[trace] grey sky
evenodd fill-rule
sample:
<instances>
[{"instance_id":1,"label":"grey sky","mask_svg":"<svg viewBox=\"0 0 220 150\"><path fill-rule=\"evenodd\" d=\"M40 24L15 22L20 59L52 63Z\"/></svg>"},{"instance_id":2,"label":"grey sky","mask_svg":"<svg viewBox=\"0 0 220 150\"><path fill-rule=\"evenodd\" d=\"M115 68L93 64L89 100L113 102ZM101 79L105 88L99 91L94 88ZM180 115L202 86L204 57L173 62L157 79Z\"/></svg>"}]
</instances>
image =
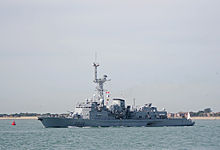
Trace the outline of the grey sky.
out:
<instances>
[{"instance_id":1,"label":"grey sky","mask_svg":"<svg viewBox=\"0 0 220 150\"><path fill-rule=\"evenodd\" d=\"M0 5L0 113L29 112L54 112L61 113L71 109L76 102L92 96L94 87L93 80L93 64L95 51L98 53L98 61L101 65L99 69L99 75L108 74L112 81L106 86L111 92L113 97L125 97L130 105L135 96L137 105L151 102L160 108L165 107L169 112L199 110L210 106L215 111L220 111L220 21L219 17L220 11L220 1L216 0L209 1L205 0L151 0L141 1L120 0L114 1L92 0L64 0L60 1L52 0L48 1L38 0L31 1L27 0L1 0Z\"/></svg>"}]
</instances>

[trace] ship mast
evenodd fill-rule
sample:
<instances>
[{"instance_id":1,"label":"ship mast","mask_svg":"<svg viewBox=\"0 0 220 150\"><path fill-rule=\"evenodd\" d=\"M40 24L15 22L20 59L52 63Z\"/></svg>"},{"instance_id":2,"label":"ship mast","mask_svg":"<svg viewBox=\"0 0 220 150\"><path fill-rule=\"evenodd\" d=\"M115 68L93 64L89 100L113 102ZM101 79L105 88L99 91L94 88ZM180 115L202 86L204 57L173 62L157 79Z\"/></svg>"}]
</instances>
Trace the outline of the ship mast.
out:
<instances>
[{"instance_id":1,"label":"ship mast","mask_svg":"<svg viewBox=\"0 0 220 150\"><path fill-rule=\"evenodd\" d=\"M104 90L103 85L106 81L110 81L108 80L107 79L107 75L104 75L103 78L98 78L97 75L97 69L99 65L99 64L94 62L93 65L95 69L94 72L95 70L95 78L93 82L97 84L96 88L98 92L98 98L100 101L101 106L103 107L104 105Z\"/></svg>"}]
</instances>

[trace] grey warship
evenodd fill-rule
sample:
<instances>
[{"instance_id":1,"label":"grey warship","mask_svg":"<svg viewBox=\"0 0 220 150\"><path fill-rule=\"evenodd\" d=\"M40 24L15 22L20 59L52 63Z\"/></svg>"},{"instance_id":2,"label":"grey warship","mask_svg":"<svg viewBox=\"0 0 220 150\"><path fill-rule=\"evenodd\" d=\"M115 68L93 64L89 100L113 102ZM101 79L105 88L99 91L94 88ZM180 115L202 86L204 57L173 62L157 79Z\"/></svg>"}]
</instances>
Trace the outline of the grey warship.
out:
<instances>
[{"instance_id":1,"label":"grey warship","mask_svg":"<svg viewBox=\"0 0 220 150\"><path fill-rule=\"evenodd\" d=\"M193 126L195 122L190 119L190 117L184 118L167 118L167 111L163 110L161 111L157 110L157 107L153 107L151 103L146 104L140 107L135 106L125 105L125 100L121 98L115 98L111 99L108 91L104 90L104 83L111 80L107 80L107 75L105 75L101 78L97 78L97 69L99 65L98 63L93 63L95 71L95 76L94 83L97 83L96 90L96 94L94 94L92 99L85 99L87 100L76 105L74 112L72 112L67 116L41 116L37 118L42 122L44 127L49 128L55 128L78 127L114 127L118 126L133 127L151 127L174 126Z\"/></svg>"}]
</instances>

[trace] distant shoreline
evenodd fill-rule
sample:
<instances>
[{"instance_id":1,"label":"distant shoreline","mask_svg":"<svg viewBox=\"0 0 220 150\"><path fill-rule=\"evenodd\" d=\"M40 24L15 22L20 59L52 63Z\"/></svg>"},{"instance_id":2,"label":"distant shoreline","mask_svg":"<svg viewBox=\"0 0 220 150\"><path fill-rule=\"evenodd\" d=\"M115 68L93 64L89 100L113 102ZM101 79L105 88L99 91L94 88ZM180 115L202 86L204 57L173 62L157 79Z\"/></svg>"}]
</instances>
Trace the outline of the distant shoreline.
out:
<instances>
[{"instance_id":1,"label":"distant shoreline","mask_svg":"<svg viewBox=\"0 0 220 150\"><path fill-rule=\"evenodd\" d=\"M0 120L28 120L26 119L37 120L38 118L38 116L25 116L21 117L0 117Z\"/></svg>"},{"instance_id":2,"label":"distant shoreline","mask_svg":"<svg viewBox=\"0 0 220 150\"><path fill-rule=\"evenodd\" d=\"M25 116L21 117L0 117L0 120L28 120L26 119L37 120L38 118L38 116ZM192 120L220 120L220 117L191 117Z\"/></svg>"}]
</instances>

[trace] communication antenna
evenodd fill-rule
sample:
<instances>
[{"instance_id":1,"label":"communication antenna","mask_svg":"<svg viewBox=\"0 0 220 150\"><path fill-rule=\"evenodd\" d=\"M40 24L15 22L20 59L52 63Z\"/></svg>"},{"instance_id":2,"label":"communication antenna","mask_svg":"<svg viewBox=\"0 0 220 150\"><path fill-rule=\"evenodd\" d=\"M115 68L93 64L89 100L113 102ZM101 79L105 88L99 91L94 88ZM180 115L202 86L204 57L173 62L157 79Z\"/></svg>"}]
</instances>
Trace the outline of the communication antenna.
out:
<instances>
[{"instance_id":1,"label":"communication antenna","mask_svg":"<svg viewBox=\"0 0 220 150\"><path fill-rule=\"evenodd\" d=\"M133 98L133 105L135 108L135 98Z\"/></svg>"},{"instance_id":2,"label":"communication antenna","mask_svg":"<svg viewBox=\"0 0 220 150\"><path fill-rule=\"evenodd\" d=\"M95 61L94 61L96 64L97 60L97 52L95 52Z\"/></svg>"},{"instance_id":3,"label":"communication antenna","mask_svg":"<svg viewBox=\"0 0 220 150\"><path fill-rule=\"evenodd\" d=\"M97 52L95 52L95 60L93 64L93 65L95 68L95 74L94 78L95 76L94 82L97 83L98 82L97 73L97 69L99 65L97 62Z\"/></svg>"},{"instance_id":4,"label":"communication antenna","mask_svg":"<svg viewBox=\"0 0 220 150\"><path fill-rule=\"evenodd\" d=\"M93 82L97 84L96 89L98 93L97 96L100 101L101 107L105 106L104 105L104 87L103 87L105 82L107 81L111 81L108 79L107 80L107 75L105 75L101 78L98 78L97 73L97 69L99 66L100 65L96 62L93 63L94 69L94 78ZM95 53L95 62L97 58L97 53Z\"/></svg>"}]
</instances>

